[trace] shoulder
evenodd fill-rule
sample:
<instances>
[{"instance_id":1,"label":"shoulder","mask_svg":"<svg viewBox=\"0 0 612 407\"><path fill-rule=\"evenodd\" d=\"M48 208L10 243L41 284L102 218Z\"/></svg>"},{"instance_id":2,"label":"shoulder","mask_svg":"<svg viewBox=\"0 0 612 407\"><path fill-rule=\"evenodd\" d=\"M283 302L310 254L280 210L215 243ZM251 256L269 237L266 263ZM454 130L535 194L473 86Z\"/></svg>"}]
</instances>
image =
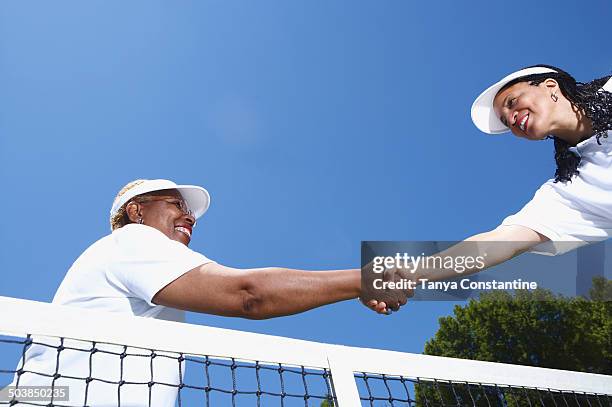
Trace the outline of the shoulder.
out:
<instances>
[{"instance_id":1,"label":"shoulder","mask_svg":"<svg viewBox=\"0 0 612 407\"><path fill-rule=\"evenodd\" d=\"M155 238L167 238L163 233L156 229L152 227L144 225L132 223L124 226L112 232L111 236L115 236L117 238L126 238L137 237L144 238L142 237Z\"/></svg>"},{"instance_id":2,"label":"shoulder","mask_svg":"<svg viewBox=\"0 0 612 407\"><path fill-rule=\"evenodd\" d=\"M72 268L84 264L88 265L92 263L100 264L106 262L110 259L119 251L124 250L128 252L141 247L151 247L151 245L164 245L171 241L162 233L153 228L140 225L127 225L101 238L86 248L75 261Z\"/></svg>"},{"instance_id":3,"label":"shoulder","mask_svg":"<svg viewBox=\"0 0 612 407\"><path fill-rule=\"evenodd\" d=\"M553 179L549 179L537 189L533 197L533 200L543 200L547 201L552 200L559 200L560 196L557 191L559 187L563 188L567 186L567 183L557 182Z\"/></svg>"},{"instance_id":4,"label":"shoulder","mask_svg":"<svg viewBox=\"0 0 612 407\"><path fill-rule=\"evenodd\" d=\"M565 183L559 182L555 182L554 179L550 179L540 186L531 199L531 200L526 203L522 210L523 211L529 210L528 211L539 216L546 216L556 207L574 207L575 205L574 193L575 187L572 186L572 182Z\"/></svg>"},{"instance_id":5,"label":"shoulder","mask_svg":"<svg viewBox=\"0 0 612 407\"><path fill-rule=\"evenodd\" d=\"M152 227L138 224L128 224L116 230L111 234L111 238L117 245L128 248L131 247L139 247L145 245L150 247L152 245L163 245L172 244L173 241L170 239L160 231Z\"/></svg>"},{"instance_id":6,"label":"shoulder","mask_svg":"<svg viewBox=\"0 0 612 407\"><path fill-rule=\"evenodd\" d=\"M156 260L180 259L186 256L191 257L197 255L197 258L201 260L206 258L204 256L194 251L184 244L169 238L160 231L150 226L135 224L129 224L113 232L111 236L112 242L113 257L117 260L133 259L137 258L141 261L150 260Z\"/></svg>"}]
</instances>

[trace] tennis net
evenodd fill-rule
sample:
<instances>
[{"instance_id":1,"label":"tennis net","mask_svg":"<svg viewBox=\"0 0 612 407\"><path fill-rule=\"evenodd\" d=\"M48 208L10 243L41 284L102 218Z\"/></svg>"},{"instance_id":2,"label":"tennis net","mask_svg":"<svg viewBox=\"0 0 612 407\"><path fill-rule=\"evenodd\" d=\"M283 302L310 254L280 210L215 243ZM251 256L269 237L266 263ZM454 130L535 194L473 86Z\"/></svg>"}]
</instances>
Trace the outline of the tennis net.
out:
<instances>
[{"instance_id":1,"label":"tennis net","mask_svg":"<svg viewBox=\"0 0 612 407\"><path fill-rule=\"evenodd\" d=\"M246 406L474 406L612 406L612 377L585 373L349 347L173 322L132 317L4 297L0 297L0 390L0 405L67 406L166 406L171 405Z\"/></svg>"}]
</instances>

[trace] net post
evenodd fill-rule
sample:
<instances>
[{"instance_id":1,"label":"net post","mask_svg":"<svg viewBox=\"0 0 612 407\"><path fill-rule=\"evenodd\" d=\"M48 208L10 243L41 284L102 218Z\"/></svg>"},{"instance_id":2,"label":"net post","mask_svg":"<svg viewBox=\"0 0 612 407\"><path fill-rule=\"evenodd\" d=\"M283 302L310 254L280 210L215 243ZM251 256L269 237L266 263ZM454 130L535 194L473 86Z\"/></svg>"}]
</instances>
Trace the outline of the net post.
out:
<instances>
[{"instance_id":1,"label":"net post","mask_svg":"<svg viewBox=\"0 0 612 407\"><path fill-rule=\"evenodd\" d=\"M359 394L353 371L349 362L340 354L332 353L334 354L329 354L327 358L332 378L333 390L337 400L337 407L353 407L361 405Z\"/></svg>"}]
</instances>

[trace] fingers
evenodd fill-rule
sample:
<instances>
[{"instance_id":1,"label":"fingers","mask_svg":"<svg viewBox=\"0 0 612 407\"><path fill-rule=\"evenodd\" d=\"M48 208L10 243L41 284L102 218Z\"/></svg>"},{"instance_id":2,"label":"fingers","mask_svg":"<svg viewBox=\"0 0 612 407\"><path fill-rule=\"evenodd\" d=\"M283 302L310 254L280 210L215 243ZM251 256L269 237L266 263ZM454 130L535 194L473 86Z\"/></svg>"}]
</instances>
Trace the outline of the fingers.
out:
<instances>
[{"instance_id":1,"label":"fingers","mask_svg":"<svg viewBox=\"0 0 612 407\"><path fill-rule=\"evenodd\" d=\"M381 302L379 303L378 303L374 310L378 313L381 314L386 314L388 313L387 306L385 302Z\"/></svg>"},{"instance_id":2,"label":"fingers","mask_svg":"<svg viewBox=\"0 0 612 407\"><path fill-rule=\"evenodd\" d=\"M399 311L402 306L406 305L408 300L413 294L412 290L400 289L380 288L375 286L370 275L366 274L362 276L362 289L360 297L361 302L368 308L373 311L380 314L389 314L396 311ZM386 271L383 277L385 281L393 281L398 278L398 274L394 272Z\"/></svg>"},{"instance_id":3,"label":"fingers","mask_svg":"<svg viewBox=\"0 0 612 407\"><path fill-rule=\"evenodd\" d=\"M392 303L388 304L388 308L393 311L399 311L399 310L401 306L399 302L395 302L397 303Z\"/></svg>"},{"instance_id":4,"label":"fingers","mask_svg":"<svg viewBox=\"0 0 612 407\"><path fill-rule=\"evenodd\" d=\"M372 310L380 314L386 314L388 313L387 304L384 302L378 302L377 300L371 299L373 300L368 301L365 305Z\"/></svg>"},{"instance_id":5,"label":"fingers","mask_svg":"<svg viewBox=\"0 0 612 407\"><path fill-rule=\"evenodd\" d=\"M385 302L380 302L380 303L376 300L370 300L366 305L372 310L380 314L388 314L387 306Z\"/></svg>"},{"instance_id":6,"label":"fingers","mask_svg":"<svg viewBox=\"0 0 612 407\"><path fill-rule=\"evenodd\" d=\"M368 301L365 305L372 310L380 314L390 315L393 312L399 311L401 307L407 303L407 299L401 299L396 302L392 302L388 303L383 301L380 302L376 300L372 299L373 300Z\"/></svg>"},{"instance_id":7,"label":"fingers","mask_svg":"<svg viewBox=\"0 0 612 407\"><path fill-rule=\"evenodd\" d=\"M370 300L366 305L367 307L373 311L378 312L377 309L379 304L377 300Z\"/></svg>"}]
</instances>

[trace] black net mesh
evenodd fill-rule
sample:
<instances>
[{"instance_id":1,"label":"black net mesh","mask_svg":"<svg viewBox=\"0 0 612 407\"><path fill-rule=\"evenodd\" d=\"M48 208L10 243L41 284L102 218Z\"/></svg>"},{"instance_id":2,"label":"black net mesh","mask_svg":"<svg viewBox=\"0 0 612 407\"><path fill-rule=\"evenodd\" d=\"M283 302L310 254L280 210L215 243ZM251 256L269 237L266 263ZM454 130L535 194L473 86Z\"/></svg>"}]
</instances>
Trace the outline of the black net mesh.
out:
<instances>
[{"instance_id":1,"label":"black net mesh","mask_svg":"<svg viewBox=\"0 0 612 407\"><path fill-rule=\"evenodd\" d=\"M331 373L326 369L195 355L61 338L32 337L20 338L0 336L0 389L8 385L23 392L8 397L5 389L1 391L0 405L59 406L169 406L305 406L330 407L339 405L334 393ZM502 384L455 382L442 380L363 373L354 373L362 406L484 406L507 407L530 406L587 406L612 407L611 395L506 386ZM44 386L49 389L69 389L69 398L52 392L43 397L26 391Z\"/></svg>"},{"instance_id":2,"label":"black net mesh","mask_svg":"<svg viewBox=\"0 0 612 407\"><path fill-rule=\"evenodd\" d=\"M357 381L362 406L429 406L436 407L451 406L455 407L462 406L494 407L553 406L565 407L586 406L599 406L612 407L612 399L610 395L598 394L589 394L548 389L540 389L506 386L500 384L480 383L454 382L434 379L412 378L364 373L356 373L355 377Z\"/></svg>"},{"instance_id":3,"label":"black net mesh","mask_svg":"<svg viewBox=\"0 0 612 407\"><path fill-rule=\"evenodd\" d=\"M10 384L21 397L11 396L0 399L0 405L58 406L123 405L153 406L167 405L166 400L176 400L174 405L225 406L336 406L329 370L323 369L213 357L205 355L191 355L85 341L78 341L61 338L52 339L29 336L23 339L0 336L0 347L4 347L2 355L13 354L14 366L0 366L0 388ZM32 389L42 387L54 389L69 388L69 400L65 400L50 391L50 397L38 397L32 395ZM53 353L55 360L44 369L37 369L36 359L43 355L48 359ZM101 361L105 365L102 371L109 372L108 363L115 365L116 369L110 369L112 377L101 377L96 374ZM155 371L161 367L164 371L162 375Z\"/></svg>"}]
</instances>

